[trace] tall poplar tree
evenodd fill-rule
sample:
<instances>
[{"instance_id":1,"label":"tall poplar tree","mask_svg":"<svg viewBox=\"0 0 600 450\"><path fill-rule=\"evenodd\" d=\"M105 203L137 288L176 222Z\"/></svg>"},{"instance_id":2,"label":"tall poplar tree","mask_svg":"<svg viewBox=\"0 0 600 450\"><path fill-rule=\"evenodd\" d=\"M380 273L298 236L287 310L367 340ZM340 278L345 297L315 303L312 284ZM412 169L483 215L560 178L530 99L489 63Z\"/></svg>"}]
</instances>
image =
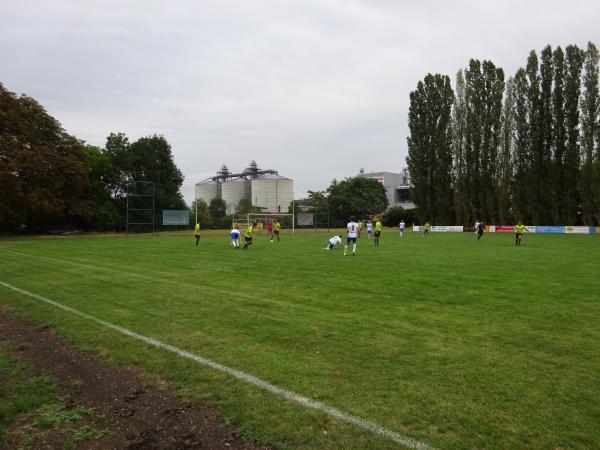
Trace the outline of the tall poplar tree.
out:
<instances>
[{"instance_id":1,"label":"tall poplar tree","mask_svg":"<svg viewBox=\"0 0 600 450\"><path fill-rule=\"evenodd\" d=\"M593 162L598 156L598 146L600 135L600 126L599 122L600 104L598 85L598 70L599 54L595 45L589 41L585 55L583 86L583 92L581 102L582 163L580 192L582 204L582 219L585 224L591 225L598 221L596 214L600 201L595 196L597 190L596 186L597 180L595 175Z\"/></svg>"},{"instance_id":2,"label":"tall poplar tree","mask_svg":"<svg viewBox=\"0 0 600 450\"><path fill-rule=\"evenodd\" d=\"M531 218L528 213L528 197L530 194L530 185L529 181L531 169L531 160L529 152L530 146L530 137L528 103L528 84L526 72L522 67L516 73L514 80L514 121L512 139L512 152L513 180L511 189L512 193L512 206L514 218L518 220L529 221Z\"/></svg>"},{"instance_id":3,"label":"tall poplar tree","mask_svg":"<svg viewBox=\"0 0 600 450\"><path fill-rule=\"evenodd\" d=\"M575 45L568 45L566 49L566 65L564 98L565 96L565 115L566 147L563 162L565 183L562 194L563 223L568 224L577 223L578 217L579 191L578 181L580 177L580 162L579 129L580 122L579 111L579 103L581 87L581 75L584 57L584 52Z\"/></svg>"},{"instance_id":4,"label":"tall poplar tree","mask_svg":"<svg viewBox=\"0 0 600 450\"><path fill-rule=\"evenodd\" d=\"M419 210L421 219L444 224L452 222L453 216L452 205L451 174L452 164L451 141L451 108L454 99L449 77L441 74L428 74L424 79L418 83L416 90L410 93L409 124L410 135L407 139L408 147L407 163L410 171L413 185L412 191L414 200Z\"/></svg>"},{"instance_id":5,"label":"tall poplar tree","mask_svg":"<svg viewBox=\"0 0 600 450\"><path fill-rule=\"evenodd\" d=\"M466 71L466 81L467 131L465 143L465 154L467 167L468 195L471 207L469 220L476 218L492 221L496 221L498 195L497 168L501 129L502 100L504 89L504 74L502 69L497 67L490 61L484 61L482 65L478 60L471 60Z\"/></svg>"},{"instance_id":6,"label":"tall poplar tree","mask_svg":"<svg viewBox=\"0 0 600 450\"><path fill-rule=\"evenodd\" d=\"M563 204L563 193L568 180L566 179L564 162L566 147L565 96L565 58L564 53L561 47L557 47L553 54L554 85L552 97L553 112L552 119L552 125L553 161L551 174L552 182L553 222L558 224L565 223L567 219Z\"/></svg>"},{"instance_id":7,"label":"tall poplar tree","mask_svg":"<svg viewBox=\"0 0 600 450\"><path fill-rule=\"evenodd\" d=\"M461 68L456 75L455 95L452 113L452 141L453 163L453 184L454 206L456 222L460 224L467 224L467 214L468 206L466 196L466 183L467 179L465 153L466 129L466 103L465 80L463 72Z\"/></svg>"},{"instance_id":8,"label":"tall poplar tree","mask_svg":"<svg viewBox=\"0 0 600 450\"><path fill-rule=\"evenodd\" d=\"M526 70L528 82L528 111L529 133L529 156L532 161L530 175L527 181L529 185L528 207L528 211L534 223L541 223L540 219L543 214L541 179L543 172L541 169L541 164L543 151L540 97L540 78L538 58L536 52L532 50L527 60Z\"/></svg>"},{"instance_id":9,"label":"tall poplar tree","mask_svg":"<svg viewBox=\"0 0 600 450\"><path fill-rule=\"evenodd\" d=\"M511 76L506 83L506 93L502 113L502 126L500 150L498 164L498 224L506 224L510 223L511 197L510 187L513 173L512 168L512 160L511 155L513 138L515 107L515 94L514 81Z\"/></svg>"},{"instance_id":10,"label":"tall poplar tree","mask_svg":"<svg viewBox=\"0 0 600 450\"><path fill-rule=\"evenodd\" d=\"M552 125L553 119L552 96L553 79L554 75L553 65L552 50L550 46L546 46L541 53L540 76L539 129L539 147L534 149L536 181L537 185L539 202L537 206L538 212L538 219L536 223L545 224L552 223L552 213L553 207L551 170L552 166L552 148L553 142Z\"/></svg>"}]
</instances>

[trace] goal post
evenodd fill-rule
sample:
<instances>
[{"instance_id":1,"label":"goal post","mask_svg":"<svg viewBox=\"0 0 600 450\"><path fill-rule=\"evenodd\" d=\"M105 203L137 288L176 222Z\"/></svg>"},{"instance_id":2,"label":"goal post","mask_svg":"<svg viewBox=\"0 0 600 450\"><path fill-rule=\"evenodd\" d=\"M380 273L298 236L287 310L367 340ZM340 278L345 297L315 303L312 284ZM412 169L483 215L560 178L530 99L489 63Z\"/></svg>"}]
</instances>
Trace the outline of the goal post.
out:
<instances>
[{"instance_id":1,"label":"goal post","mask_svg":"<svg viewBox=\"0 0 600 450\"><path fill-rule=\"evenodd\" d=\"M232 226L237 226L238 229L245 229L250 224L256 222L258 232L267 230L267 225L269 222L274 223L277 219L281 224L283 229L290 229L293 234L295 231L295 223L294 219L295 215L292 213L249 213L245 214L234 214L232 217Z\"/></svg>"}]
</instances>

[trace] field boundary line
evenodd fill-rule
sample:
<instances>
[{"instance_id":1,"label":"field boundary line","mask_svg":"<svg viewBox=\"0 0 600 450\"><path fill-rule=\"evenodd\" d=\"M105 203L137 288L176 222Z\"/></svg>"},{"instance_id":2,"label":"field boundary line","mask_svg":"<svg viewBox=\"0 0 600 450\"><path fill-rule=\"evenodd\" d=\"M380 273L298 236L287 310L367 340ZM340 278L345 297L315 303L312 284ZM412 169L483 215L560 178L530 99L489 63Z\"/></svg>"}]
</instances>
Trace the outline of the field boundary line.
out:
<instances>
[{"instance_id":1,"label":"field boundary line","mask_svg":"<svg viewBox=\"0 0 600 450\"><path fill-rule=\"evenodd\" d=\"M278 386L234 368L223 365L209 359L191 353L156 339L140 334L128 329L88 314L55 301L4 282L0 280L0 285L13 291L32 298L78 316L84 318L160 349L168 351L212 369L229 375L239 380L255 386L274 394L297 403L307 408L319 411L373 433L381 437L387 438L408 448L419 450L434 450L434 448L366 419L348 413L331 406Z\"/></svg>"}]
</instances>

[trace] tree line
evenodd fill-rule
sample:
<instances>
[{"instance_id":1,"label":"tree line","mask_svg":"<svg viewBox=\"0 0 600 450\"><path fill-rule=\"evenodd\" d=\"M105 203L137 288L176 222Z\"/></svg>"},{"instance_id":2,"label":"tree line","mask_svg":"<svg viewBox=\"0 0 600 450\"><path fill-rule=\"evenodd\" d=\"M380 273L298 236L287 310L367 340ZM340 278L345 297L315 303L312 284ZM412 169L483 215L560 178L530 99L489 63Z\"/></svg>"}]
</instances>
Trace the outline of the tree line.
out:
<instances>
[{"instance_id":1,"label":"tree line","mask_svg":"<svg viewBox=\"0 0 600 450\"><path fill-rule=\"evenodd\" d=\"M0 83L0 231L41 231L60 228L74 228L85 230L120 231L125 227L126 196L132 180L155 182L155 195L154 214L163 209L186 209L180 190L184 177L173 161L171 147L163 136L155 135L143 137L131 143L124 133L110 133L103 148L88 145L66 132L58 121L54 118L34 99L24 95L18 96L8 90ZM160 217L155 217L156 223L160 223Z\"/></svg>"},{"instance_id":2,"label":"tree line","mask_svg":"<svg viewBox=\"0 0 600 450\"><path fill-rule=\"evenodd\" d=\"M571 44L565 48L546 46L538 56L534 49L530 52L525 65L505 81L504 70L488 60L471 59L467 68L458 70L453 90L449 75L428 74L410 94L408 152L407 161L413 184L412 195L421 218L436 223L469 225L478 218L491 223L508 224L518 220L539 224L598 224L600 217L600 99L598 87L599 54L595 45L590 41L585 50Z\"/></svg>"}]
</instances>

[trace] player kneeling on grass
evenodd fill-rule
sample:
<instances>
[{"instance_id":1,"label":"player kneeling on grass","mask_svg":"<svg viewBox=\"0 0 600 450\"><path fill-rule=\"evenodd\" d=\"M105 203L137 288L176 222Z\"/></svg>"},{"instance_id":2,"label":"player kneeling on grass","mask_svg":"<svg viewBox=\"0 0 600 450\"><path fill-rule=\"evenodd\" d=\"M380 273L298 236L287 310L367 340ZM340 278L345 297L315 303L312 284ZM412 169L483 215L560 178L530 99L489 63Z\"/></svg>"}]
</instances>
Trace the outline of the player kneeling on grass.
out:
<instances>
[{"instance_id":1,"label":"player kneeling on grass","mask_svg":"<svg viewBox=\"0 0 600 450\"><path fill-rule=\"evenodd\" d=\"M355 218L351 217L350 221L347 225L347 242L344 248L344 255L347 255L347 251L350 243L354 244L353 245L352 254L354 257L356 250L356 243L359 232L359 225L355 222Z\"/></svg>"},{"instance_id":2,"label":"player kneeling on grass","mask_svg":"<svg viewBox=\"0 0 600 450\"><path fill-rule=\"evenodd\" d=\"M230 235L231 239L231 243L234 248L239 249L240 247L239 239L241 234L239 230L235 227L231 230Z\"/></svg>"},{"instance_id":3,"label":"player kneeling on grass","mask_svg":"<svg viewBox=\"0 0 600 450\"><path fill-rule=\"evenodd\" d=\"M251 224L246 228L244 237L245 241L245 245L244 245L243 249L246 249L252 244L254 235L254 227L256 226L256 222L255 222Z\"/></svg>"},{"instance_id":4,"label":"player kneeling on grass","mask_svg":"<svg viewBox=\"0 0 600 450\"><path fill-rule=\"evenodd\" d=\"M328 246L323 249L328 250L330 250L334 248L335 246L343 244L342 243L342 237L341 235L337 235L332 237L331 237L328 242Z\"/></svg>"}]
</instances>

